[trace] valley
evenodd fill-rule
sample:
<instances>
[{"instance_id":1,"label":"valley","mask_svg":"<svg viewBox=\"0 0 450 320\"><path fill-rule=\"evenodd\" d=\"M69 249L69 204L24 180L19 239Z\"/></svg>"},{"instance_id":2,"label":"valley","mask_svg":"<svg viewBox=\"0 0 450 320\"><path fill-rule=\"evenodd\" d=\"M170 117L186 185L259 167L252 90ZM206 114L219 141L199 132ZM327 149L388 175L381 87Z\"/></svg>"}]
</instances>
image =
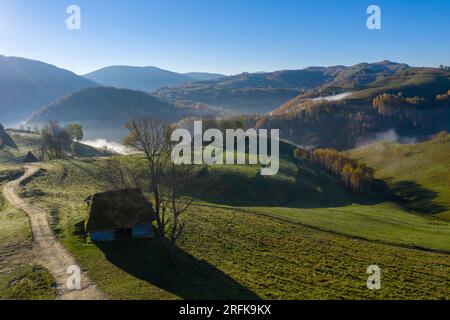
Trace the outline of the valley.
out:
<instances>
[{"instance_id":1,"label":"valley","mask_svg":"<svg viewBox=\"0 0 450 320\"><path fill-rule=\"evenodd\" d=\"M39 107L13 96L17 113L11 108L0 114L0 122L22 121L21 127L0 126L0 183L3 193L0 198L0 299L111 299L115 300L250 299L324 300L329 299L449 299L450 243L450 187L449 182L450 72L442 69L409 67L405 64L386 61L348 66L321 67L229 76L196 72L188 74L173 73L157 68L111 67L80 77L29 60L30 65L55 72L56 80L48 76L51 95L39 96ZM189 173L176 191L176 200L189 204L177 220L183 231L175 246L160 239L135 239L106 242L92 241L85 227L92 196L103 192L139 186L149 203L153 203L154 186L149 186L149 162L141 145L129 152L125 147L136 146L140 132L145 137L161 127L144 122L146 131L130 133L132 119L154 119L189 130L196 121L203 120L205 129L217 128L219 134L231 129L280 129L278 174L263 176L265 167L254 163L229 166L209 163L183 166ZM67 292L64 288L64 268L71 264L80 265L87 282L87 291ZM350 170L338 161L326 167L313 154L318 148L335 149L355 164ZM367 267L375 264L383 270L383 288L375 291L367 289ZM78 140L69 136L69 146L58 146L58 142L68 131L68 124L78 125L83 134ZM367 190L355 187L362 164L371 175ZM249 147L236 153L227 149L225 157L247 159ZM206 148L206 142L194 133L198 155ZM102 141L114 143L115 150L93 147ZM379 141L385 132L392 132L398 141ZM64 86L55 92L58 83L69 84L69 78L82 87ZM169 184L163 178L160 187L166 192ZM173 225L173 220L167 220L167 230ZM5 58L17 64L25 61ZM398 143L408 138L414 143ZM60 254L52 257L52 247Z\"/></svg>"}]
</instances>

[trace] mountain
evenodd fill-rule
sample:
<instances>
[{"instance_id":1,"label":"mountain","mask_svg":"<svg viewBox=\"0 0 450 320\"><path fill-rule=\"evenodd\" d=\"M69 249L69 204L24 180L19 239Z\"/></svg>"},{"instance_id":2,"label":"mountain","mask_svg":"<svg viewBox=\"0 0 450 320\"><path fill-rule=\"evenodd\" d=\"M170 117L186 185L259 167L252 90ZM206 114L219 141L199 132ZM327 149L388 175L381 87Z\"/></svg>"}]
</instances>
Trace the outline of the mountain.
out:
<instances>
[{"instance_id":1,"label":"mountain","mask_svg":"<svg viewBox=\"0 0 450 320\"><path fill-rule=\"evenodd\" d=\"M188 108L161 101L148 93L141 91L135 91L127 89L120 89L109 87L98 87L81 90L57 101L43 108L31 116L27 122L31 124L41 125L53 120L63 123L78 122L84 126L86 139L99 138L122 139L125 132L124 124L132 118L138 118L144 116L153 116L168 121L178 121L185 117L210 115L208 114L214 114L214 110L200 107L196 108Z\"/></svg>"},{"instance_id":2,"label":"mountain","mask_svg":"<svg viewBox=\"0 0 450 320\"><path fill-rule=\"evenodd\" d=\"M238 113L242 113L267 112L286 102L305 91L325 83L330 79L321 72L302 70L289 70L269 73L245 73L238 75L220 78L215 80L190 83L184 85L160 89L154 94L169 101L190 101L193 103L199 102L205 104L231 110Z\"/></svg>"},{"instance_id":3,"label":"mountain","mask_svg":"<svg viewBox=\"0 0 450 320\"><path fill-rule=\"evenodd\" d=\"M366 85L389 76L408 67L407 65L388 61L373 63L363 63L348 67L344 66L322 67L311 67L301 70L288 70L272 72L248 73L218 79L210 81L197 82L158 90L155 94L171 101L180 100L198 102L232 110L239 113L264 113L269 112L300 94L306 97L315 97L321 95L328 95L345 92L351 89L356 90Z\"/></svg>"},{"instance_id":4,"label":"mountain","mask_svg":"<svg viewBox=\"0 0 450 320\"><path fill-rule=\"evenodd\" d=\"M0 125L0 149L2 149L6 147L15 148L17 148L16 144L6 131L2 125L1 123Z\"/></svg>"},{"instance_id":5,"label":"mountain","mask_svg":"<svg viewBox=\"0 0 450 320\"><path fill-rule=\"evenodd\" d=\"M102 85L135 90L139 90L151 92L167 86L178 85L195 81L211 80L224 77L224 75L204 73L192 73L182 74L169 71L154 67L113 66L111 66L93 72L83 76Z\"/></svg>"},{"instance_id":6,"label":"mountain","mask_svg":"<svg viewBox=\"0 0 450 320\"><path fill-rule=\"evenodd\" d=\"M185 73L184 75L194 80L195 81L207 81L220 79L226 77L225 75L221 74L210 73L196 72L193 72L189 73Z\"/></svg>"},{"instance_id":7,"label":"mountain","mask_svg":"<svg viewBox=\"0 0 450 320\"><path fill-rule=\"evenodd\" d=\"M407 68L369 84L353 90L339 100L331 97L318 98L314 95L303 94L291 100L267 115L253 117L254 125L260 128L273 128L280 129L283 138L304 146L315 147L333 147L339 149L346 149L372 141L381 140L391 135L401 141L423 140L440 131L450 129L450 97L448 93L450 86L450 71L431 68ZM344 92L346 88L338 88Z\"/></svg>"},{"instance_id":8,"label":"mountain","mask_svg":"<svg viewBox=\"0 0 450 320\"><path fill-rule=\"evenodd\" d=\"M345 90L354 89L358 89L366 85L368 85L376 81L381 80L398 72L410 68L407 64L393 62L386 60L373 63L361 63L348 67L343 66L325 67L311 67L304 70L319 71L321 72L326 76L334 79L313 90L313 92L319 92L323 95L340 93Z\"/></svg>"},{"instance_id":9,"label":"mountain","mask_svg":"<svg viewBox=\"0 0 450 320\"><path fill-rule=\"evenodd\" d=\"M28 116L40 107L44 106L73 92L86 88L97 86L94 82L90 81L71 72L45 63L21 58L0 56L0 107L1 121L5 124L13 124L24 120Z\"/></svg>"}]
</instances>

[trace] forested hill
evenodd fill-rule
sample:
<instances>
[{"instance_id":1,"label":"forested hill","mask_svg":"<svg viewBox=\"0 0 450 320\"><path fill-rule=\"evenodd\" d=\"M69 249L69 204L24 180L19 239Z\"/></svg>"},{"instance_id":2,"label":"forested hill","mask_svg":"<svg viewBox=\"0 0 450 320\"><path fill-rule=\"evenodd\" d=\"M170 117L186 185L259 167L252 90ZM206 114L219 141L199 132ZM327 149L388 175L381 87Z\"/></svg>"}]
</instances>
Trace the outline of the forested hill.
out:
<instances>
[{"instance_id":1,"label":"forested hill","mask_svg":"<svg viewBox=\"0 0 450 320\"><path fill-rule=\"evenodd\" d=\"M363 63L349 67L344 66L324 67L311 67L301 70L286 70L262 73L245 73L210 81L196 82L158 90L155 94L168 100L173 101L181 100L186 101L199 102L232 110L239 113L265 113L273 110L299 95L312 95L337 93L355 89L392 75L401 70L407 69L408 65L387 61L373 63Z\"/></svg>"},{"instance_id":2,"label":"forested hill","mask_svg":"<svg viewBox=\"0 0 450 320\"><path fill-rule=\"evenodd\" d=\"M187 117L198 116L215 115L216 110L200 107L184 107L161 101L155 97L145 92L123 89L100 87L95 88L89 88L75 93L53 103L35 113L28 119L28 123L41 125L53 120L63 123L77 122L83 125L87 138L113 138L121 141L123 137L125 123L133 118L139 118L143 116L152 116L157 117L163 120L175 122Z\"/></svg>"},{"instance_id":3,"label":"forested hill","mask_svg":"<svg viewBox=\"0 0 450 320\"><path fill-rule=\"evenodd\" d=\"M326 147L332 147L340 149L348 149L367 142L385 139L397 139L401 141L425 139L442 130L450 130L450 71L430 68L409 68L377 81L361 90L353 92L341 100L333 101L308 99L305 95L297 97L265 116L255 116L256 127L280 128L283 138L305 146Z\"/></svg>"}]
</instances>

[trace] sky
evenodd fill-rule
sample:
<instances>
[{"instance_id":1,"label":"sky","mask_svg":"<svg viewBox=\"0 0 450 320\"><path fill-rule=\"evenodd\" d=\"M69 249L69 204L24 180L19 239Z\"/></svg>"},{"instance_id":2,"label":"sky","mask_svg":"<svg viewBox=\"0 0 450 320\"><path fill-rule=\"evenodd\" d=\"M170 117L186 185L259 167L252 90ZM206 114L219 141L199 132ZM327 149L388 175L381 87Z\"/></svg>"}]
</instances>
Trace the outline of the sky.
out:
<instances>
[{"instance_id":1,"label":"sky","mask_svg":"<svg viewBox=\"0 0 450 320\"><path fill-rule=\"evenodd\" d=\"M429 66L450 65L450 1L444 0L206 0L0 0L0 55L17 56L43 61L82 74L111 65L154 66L178 72L214 72L226 74L303 68L309 66L351 65L361 62L373 62L386 59L416 66ZM382 30L369 30L366 25L368 5L378 5L381 9ZM81 30L68 30L64 21L70 16L66 13L68 5L78 5L81 10Z\"/></svg>"}]
</instances>

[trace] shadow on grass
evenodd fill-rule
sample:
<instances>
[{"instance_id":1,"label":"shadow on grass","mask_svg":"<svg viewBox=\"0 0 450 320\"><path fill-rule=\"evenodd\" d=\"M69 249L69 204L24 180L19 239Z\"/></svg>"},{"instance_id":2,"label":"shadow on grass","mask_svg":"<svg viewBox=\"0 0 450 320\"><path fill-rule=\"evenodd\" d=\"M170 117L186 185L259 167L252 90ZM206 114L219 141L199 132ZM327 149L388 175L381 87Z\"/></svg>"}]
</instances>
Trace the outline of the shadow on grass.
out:
<instances>
[{"instance_id":1,"label":"shadow on grass","mask_svg":"<svg viewBox=\"0 0 450 320\"><path fill-rule=\"evenodd\" d=\"M260 299L257 295L206 261L197 259L182 249L177 247L171 257L167 248L158 241L149 239L122 241L103 243L95 243L97 247L103 251L108 261L124 271L138 278L187 300L197 300L201 299L214 300L237 299L249 299L253 300Z\"/></svg>"},{"instance_id":2,"label":"shadow on grass","mask_svg":"<svg viewBox=\"0 0 450 320\"><path fill-rule=\"evenodd\" d=\"M426 188L420 185L414 181L401 181L393 184L391 190L398 203L404 207L405 209L423 214L438 214L449 209L447 206L434 202L438 195L438 193L432 190Z\"/></svg>"},{"instance_id":3,"label":"shadow on grass","mask_svg":"<svg viewBox=\"0 0 450 320\"><path fill-rule=\"evenodd\" d=\"M205 190L202 194L188 194L191 196L202 201L220 205L242 207L284 207L310 209L337 207L345 207L353 204L370 205L374 205L388 201L388 187L385 181L377 179L373 180L370 187L370 191L364 192L355 192L344 185L342 181L328 173L316 168L313 174L305 170L301 170L299 175L295 179L295 183L291 185L282 184L277 181L270 181L270 178L265 178L259 177L249 181L239 181L236 179L230 179L213 184L207 185L207 181L202 185ZM193 190L199 189L194 186Z\"/></svg>"}]
</instances>

